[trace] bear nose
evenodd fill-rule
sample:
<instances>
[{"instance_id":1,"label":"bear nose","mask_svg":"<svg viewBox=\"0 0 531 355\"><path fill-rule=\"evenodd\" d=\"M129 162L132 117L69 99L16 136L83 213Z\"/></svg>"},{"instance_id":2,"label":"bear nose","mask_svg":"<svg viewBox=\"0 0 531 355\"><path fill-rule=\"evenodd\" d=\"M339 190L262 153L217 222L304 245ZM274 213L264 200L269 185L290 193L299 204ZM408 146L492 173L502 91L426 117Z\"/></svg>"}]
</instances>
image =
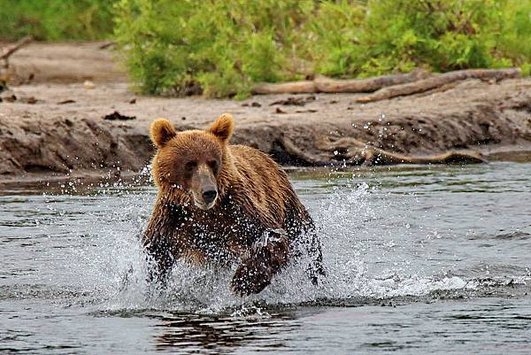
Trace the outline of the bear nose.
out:
<instances>
[{"instance_id":1,"label":"bear nose","mask_svg":"<svg viewBox=\"0 0 531 355\"><path fill-rule=\"evenodd\" d=\"M205 202L209 204L210 203L213 201L214 201L217 196L217 191L215 190L207 190L202 193L203 198Z\"/></svg>"}]
</instances>

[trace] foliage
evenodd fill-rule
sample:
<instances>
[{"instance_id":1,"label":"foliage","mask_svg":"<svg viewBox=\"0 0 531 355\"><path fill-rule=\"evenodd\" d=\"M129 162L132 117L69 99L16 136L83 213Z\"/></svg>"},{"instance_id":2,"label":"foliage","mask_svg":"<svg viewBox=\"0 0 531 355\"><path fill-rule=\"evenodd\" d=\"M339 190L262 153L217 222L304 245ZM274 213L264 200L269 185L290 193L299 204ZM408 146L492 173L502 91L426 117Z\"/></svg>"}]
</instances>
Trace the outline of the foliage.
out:
<instances>
[{"instance_id":1,"label":"foliage","mask_svg":"<svg viewBox=\"0 0 531 355\"><path fill-rule=\"evenodd\" d=\"M11 41L29 33L40 40L93 39L105 37L112 31L114 15L114 34L123 53L130 73L142 92L151 94L180 95L197 92L199 87L209 97L247 96L254 83L295 80L320 74L336 77L361 77L409 71L418 66L440 72L467 68L520 66L528 76L531 65L531 0L230 0L0 0L0 39Z\"/></svg>"},{"instance_id":2,"label":"foliage","mask_svg":"<svg viewBox=\"0 0 531 355\"><path fill-rule=\"evenodd\" d=\"M424 66L435 71L445 71L469 68L502 67L516 65L528 65L531 59L530 43L531 29L531 0L423 0L416 1L400 0L372 0L368 5L370 10L364 22L357 59L347 71L352 74L364 76L377 75L394 71L408 71L417 66Z\"/></svg>"},{"instance_id":3,"label":"foliage","mask_svg":"<svg viewBox=\"0 0 531 355\"><path fill-rule=\"evenodd\" d=\"M293 80L316 74L323 74L339 77L362 77L397 72L407 72L416 67L423 67L435 71L446 71L466 68L520 66L528 73L531 60L531 0L372 0L366 1L344 0L329 1L295 0L245 0L223 1L210 0L201 2L190 0L119 0L116 9L117 16L115 33L121 46L127 54L127 63L133 78L138 81L143 92L157 94L183 95L200 85L207 96L218 97L248 94L253 83Z\"/></svg>"},{"instance_id":4,"label":"foliage","mask_svg":"<svg viewBox=\"0 0 531 355\"><path fill-rule=\"evenodd\" d=\"M133 77L140 82L142 91L157 94L185 94L197 81L209 96L219 97L248 92L252 83L260 81L274 81L292 77L294 69L288 59L297 30L306 18L313 5L312 0L273 0L251 1L242 0L224 1L209 0L200 2L189 0L122 0L117 3L116 37L127 53L127 63Z\"/></svg>"},{"instance_id":5,"label":"foliage","mask_svg":"<svg viewBox=\"0 0 531 355\"><path fill-rule=\"evenodd\" d=\"M366 15L366 8L364 2L340 0L342 1L324 1L316 8L313 14L309 16L302 35L299 41L302 50L299 54L314 63L314 70L318 73L334 76L344 76L355 64L360 43L361 29Z\"/></svg>"},{"instance_id":6,"label":"foliage","mask_svg":"<svg viewBox=\"0 0 531 355\"><path fill-rule=\"evenodd\" d=\"M112 10L113 2L104 0L0 0L0 40L15 40L28 34L39 40L61 40L100 39L112 34L113 23L112 16Z\"/></svg>"}]
</instances>

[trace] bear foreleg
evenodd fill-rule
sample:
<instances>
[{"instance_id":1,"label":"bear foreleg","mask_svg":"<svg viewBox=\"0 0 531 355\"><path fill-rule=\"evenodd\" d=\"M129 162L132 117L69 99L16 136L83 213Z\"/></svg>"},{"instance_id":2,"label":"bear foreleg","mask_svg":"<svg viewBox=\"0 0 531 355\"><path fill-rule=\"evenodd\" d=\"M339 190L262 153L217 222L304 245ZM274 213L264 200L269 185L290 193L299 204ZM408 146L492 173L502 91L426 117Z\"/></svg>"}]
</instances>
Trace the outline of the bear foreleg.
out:
<instances>
[{"instance_id":1,"label":"bear foreleg","mask_svg":"<svg viewBox=\"0 0 531 355\"><path fill-rule=\"evenodd\" d=\"M158 243L150 243L145 246L149 259L148 262L148 269L147 282L150 283L155 282L160 284L164 287L166 284L175 261L175 259L171 252L169 243L162 241L158 241Z\"/></svg>"},{"instance_id":2,"label":"bear foreleg","mask_svg":"<svg viewBox=\"0 0 531 355\"><path fill-rule=\"evenodd\" d=\"M323 263L322 250L320 241L313 229L309 234L309 240L306 246L308 254L310 258L310 262L307 269L307 273L313 285L317 286L321 278L326 276L326 273L324 269Z\"/></svg>"},{"instance_id":3,"label":"bear foreleg","mask_svg":"<svg viewBox=\"0 0 531 355\"><path fill-rule=\"evenodd\" d=\"M235 293L242 296L259 293L267 286L271 283L272 277L288 263L289 257L289 242L287 237L283 231L271 230L265 232L263 238L254 245L249 256L245 258L237 269L231 283L232 288Z\"/></svg>"}]
</instances>

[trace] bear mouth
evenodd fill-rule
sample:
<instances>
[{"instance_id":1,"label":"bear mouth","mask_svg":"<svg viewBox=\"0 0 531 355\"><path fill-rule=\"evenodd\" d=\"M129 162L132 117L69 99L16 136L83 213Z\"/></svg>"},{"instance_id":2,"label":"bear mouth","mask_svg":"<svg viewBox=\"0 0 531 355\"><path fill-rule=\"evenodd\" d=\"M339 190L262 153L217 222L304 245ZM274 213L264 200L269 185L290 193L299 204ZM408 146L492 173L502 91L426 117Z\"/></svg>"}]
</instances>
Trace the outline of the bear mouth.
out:
<instances>
[{"instance_id":1,"label":"bear mouth","mask_svg":"<svg viewBox=\"0 0 531 355\"><path fill-rule=\"evenodd\" d=\"M197 201L194 201L196 206L197 207L202 210L208 210L212 208L215 204L215 201L209 204L202 203Z\"/></svg>"},{"instance_id":2,"label":"bear mouth","mask_svg":"<svg viewBox=\"0 0 531 355\"><path fill-rule=\"evenodd\" d=\"M215 198L212 202L208 203L205 202L195 196L195 194L191 194L193 195L194 205L198 208L202 210L208 210L212 208L216 204L217 198Z\"/></svg>"}]
</instances>

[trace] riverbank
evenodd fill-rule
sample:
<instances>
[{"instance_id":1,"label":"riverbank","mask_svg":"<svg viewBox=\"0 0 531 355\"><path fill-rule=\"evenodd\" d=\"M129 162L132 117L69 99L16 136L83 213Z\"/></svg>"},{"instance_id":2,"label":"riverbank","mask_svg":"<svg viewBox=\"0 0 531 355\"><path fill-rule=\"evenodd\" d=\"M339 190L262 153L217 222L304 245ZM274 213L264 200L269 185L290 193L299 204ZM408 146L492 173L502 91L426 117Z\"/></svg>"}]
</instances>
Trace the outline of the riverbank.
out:
<instances>
[{"instance_id":1,"label":"riverbank","mask_svg":"<svg viewBox=\"0 0 531 355\"><path fill-rule=\"evenodd\" d=\"M368 158L367 152L378 155L380 151L401 157L420 158L455 151L477 152L487 160L531 160L531 78L496 81L467 80L421 94L364 104L356 103L355 99L364 94L319 94L254 96L244 101L224 100L209 100L197 97L183 98L169 98L138 96L131 91L126 77L116 64L113 50L101 43L77 44L32 44L15 53L10 60L10 80L21 85L10 85L10 91L3 91L0 106L0 172L2 180L12 180L33 174L60 175L82 173L139 172L149 161L154 151L148 136L148 128L154 118L167 117L180 129L203 128L223 112L231 112L237 121L233 142L254 146L270 154L283 165L311 166L333 164L356 165L369 162L375 164L388 161Z\"/></svg>"}]
</instances>

